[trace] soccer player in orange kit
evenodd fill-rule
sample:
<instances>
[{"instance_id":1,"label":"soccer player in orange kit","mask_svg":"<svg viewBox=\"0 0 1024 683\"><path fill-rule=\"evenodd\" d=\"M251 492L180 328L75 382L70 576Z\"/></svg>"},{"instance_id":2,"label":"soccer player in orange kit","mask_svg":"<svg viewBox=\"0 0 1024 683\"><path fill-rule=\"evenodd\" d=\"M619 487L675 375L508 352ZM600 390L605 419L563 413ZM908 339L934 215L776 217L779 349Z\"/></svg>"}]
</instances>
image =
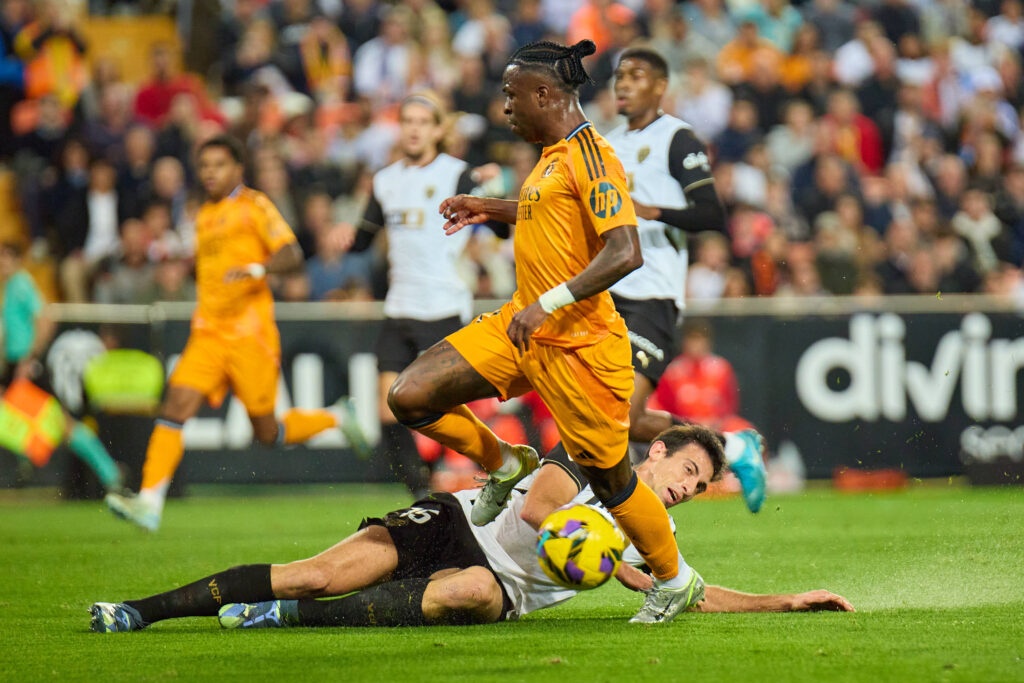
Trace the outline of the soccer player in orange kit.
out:
<instances>
[{"instance_id":1,"label":"soccer player in orange kit","mask_svg":"<svg viewBox=\"0 0 1024 683\"><path fill-rule=\"evenodd\" d=\"M330 410L288 410L279 423L274 413L280 364L280 339L273 315L273 297L265 276L292 272L302 267L303 257L294 234L267 196L243 185L243 150L239 142L227 136L217 136L202 144L198 152L198 175L209 198L196 217L198 299L188 342L169 380L169 388L147 450L140 493L135 497L111 493L106 498L107 506L117 515L153 532L159 527L167 489L183 455L182 429L185 422L197 413L204 401L219 407L230 388L247 409L257 442L298 444L327 429L341 427L351 443L361 446L361 434L348 406L341 416Z\"/></svg>"},{"instance_id":2,"label":"soccer player in orange kit","mask_svg":"<svg viewBox=\"0 0 1024 683\"><path fill-rule=\"evenodd\" d=\"M388 401L398 421L479 462L491 475L471 509L471 521L479 527L498 516L515 485L538 467L538 456L531 448L503 443L463 405L471 400L498 395L506 399L535 389L552 412L564 446L657 578L634 622L652 623L669 621L704 595L703 579L680 556L663 501L633 472L628 455L629 407L634 381L627 327L612 303L608 287L643 264L635 214L622 164L584 115L578 99L578 86L589 80L581 61L596 49L587 39L567 48L547 41L529 44L515 51L504 73L505 112L513 131L527 141L544 145L539 161L522 186L518 202L458 195L441 204L449 234L468 225L494 220L516 224L514 239L517 289L511 301L494 313L482 316L429 349L397 378Z\"/></svg>"}]
</instances>

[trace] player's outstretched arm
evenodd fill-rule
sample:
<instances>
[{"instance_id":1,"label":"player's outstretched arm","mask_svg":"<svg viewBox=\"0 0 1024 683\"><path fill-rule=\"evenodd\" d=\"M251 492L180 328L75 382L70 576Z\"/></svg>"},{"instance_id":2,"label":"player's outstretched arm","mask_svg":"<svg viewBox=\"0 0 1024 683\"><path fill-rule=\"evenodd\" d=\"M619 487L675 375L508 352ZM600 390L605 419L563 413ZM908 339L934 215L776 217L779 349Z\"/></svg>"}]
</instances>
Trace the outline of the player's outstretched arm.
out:
<instances>
[{"instance_id":1,"label":"player's outstretched arm","mask_svg":"<svg viewBox=\"0 0 1024 683\"><path fill-rule=\"evenodd\" d=\"M795 594L752 594L735 591L718 586L708 585L706 589L705 600L697 605L693 610L704 612L783 612L806 611L856 611L845 598L825 590L818 590Z\"/></svg>"},{"instance_id":2,"label":"player's outstretched arm","mask_svg":"<svg viewBox=\"0 0 1024 683\"><path fill-rule=\"evenodd\" d=\"M451 235L469 225L484 223L488 221L496 221L512 224L516 223L516 218L518 202L514 200L508 200L478 197L466 194L461 194L445 199L440 205L439 212L447 221L444 227L446 235Z\"/></svg>"}]
</instances>

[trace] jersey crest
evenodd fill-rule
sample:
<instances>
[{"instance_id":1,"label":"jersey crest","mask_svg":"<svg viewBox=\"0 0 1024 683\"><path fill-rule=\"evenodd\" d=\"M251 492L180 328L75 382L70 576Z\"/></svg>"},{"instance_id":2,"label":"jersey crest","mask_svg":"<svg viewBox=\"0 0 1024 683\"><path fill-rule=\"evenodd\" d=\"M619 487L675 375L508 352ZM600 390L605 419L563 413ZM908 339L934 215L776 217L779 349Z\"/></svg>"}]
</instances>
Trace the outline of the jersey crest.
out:
<instances>
[{"instance_id":1,"label":"jersey crest","mask_svg":"<svg viewBox=\"0 0 1024 683\"><path fill-rule=\"evenodd\" d=\"M642 146L638 151L638 163L642 163L650 154L651 150L649 146Z\"/></svg>"}]
</instances>

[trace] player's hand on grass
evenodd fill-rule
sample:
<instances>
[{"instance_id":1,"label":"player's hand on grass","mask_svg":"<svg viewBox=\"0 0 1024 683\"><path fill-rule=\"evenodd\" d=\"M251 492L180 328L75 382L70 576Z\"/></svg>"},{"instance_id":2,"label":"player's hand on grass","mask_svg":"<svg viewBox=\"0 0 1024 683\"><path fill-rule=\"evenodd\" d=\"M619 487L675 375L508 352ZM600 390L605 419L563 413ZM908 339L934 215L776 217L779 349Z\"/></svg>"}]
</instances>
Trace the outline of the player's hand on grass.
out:
<instances>
[{"instance_id":1,"label":"player's hand on grass","mask_svg":"<svg viewBox=\"0 0 1024 683\"><path fill-rule=\"evenodd\" d=\"M658 220L662 214L658 207L643 204L634 201L634 205L636 214L639 218L647 220Z\"/></svg>"},{"instance_id":2,"label":"player's hand on grass","mask_svg":"<svg viewBox=\"0 0 1024 683\"><path fill-rule=\"evenodd\" d=\"M534 302L514 315L506 331L511 341L519 350L521 354L525 354L529 347L529 341L531 336L543 323L549 315L541 306L539 302Z\"/></svg>"},{"instance_id":3,"label":"player's hand on grass","mask_svg":"<svg viewBox=\"0 0 1024 683\"><path fill-rule=\"evenodd\" d=\"M485 198L462 194L445 199L439 207L439 212L447 221L444 226L445 234L451 235L468 225L480 224L487 221L492 217L485 211Z\"/></svg>"},{"instance_id":4,"label":"player's hand on grass","mask_svg":"<svg viewBox=\"0 0 1024 683\"><path fill-rule=\"evenodd\" d=\"M631 565L625 563L621 563L615 577L622 585L631 590L641 592L645 592L653 589L653 578L649 575L642 572Z\"/></svg>"},{"instance_id":5,"label":"player's hand on grass","mask_svg":"<svg viewBox=\"0 0 1024 683\"><path fill-rule=\"evenodd\" d=\"M843 597L825 590L816 590L794 595L793 600L792 611L846 611L851 612L855 611L854 607Z\"/></svg>"}]
</instances>

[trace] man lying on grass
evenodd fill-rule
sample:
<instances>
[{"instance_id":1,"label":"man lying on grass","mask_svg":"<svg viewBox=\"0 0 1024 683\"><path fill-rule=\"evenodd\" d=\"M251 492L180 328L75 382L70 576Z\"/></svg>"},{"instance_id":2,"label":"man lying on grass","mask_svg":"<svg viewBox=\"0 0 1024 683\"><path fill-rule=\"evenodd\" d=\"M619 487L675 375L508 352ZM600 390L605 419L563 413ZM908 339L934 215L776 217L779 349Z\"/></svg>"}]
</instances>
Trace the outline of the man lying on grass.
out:
<instances>
[{"instance_id":1,"label":"man lying on grass","mask_svg":"<svg viewBox=\"0 0 1024 683\"><path fill-rule=\"evenodd\" d=\"M165 593L119 603L95 603L91 608L91 629L97 632L135 631L169 618L219 615L221 625L230 629L295 626L403 626L481 624L512 619L571 599L577 592L555 583L544 574L535 557L537 529L550 512L570 502L601 506L562 447L558 447L544 461L542 467L519 484L496 520L482 527L470 525L467 516L479 489L434 494L379 518L365 518L356 533L312 558L281 565L240 565ZM699 425L675 426L661 433L648 449L646 460L635 467L636 475L658 494L667 507L691 500L720 475L724 460L721 442L714 432ZM695 571L685 566L695 584L691 610L709 612L812 611L854 611L847 599L824 590L794 594L754 595L705 584ZM630 546L616 578L631 590L643 591L651 588L652 578L633 565L643 564L638 553ZM332 601L315 599L345 595Z\"/></svg>"}]
</instances>

